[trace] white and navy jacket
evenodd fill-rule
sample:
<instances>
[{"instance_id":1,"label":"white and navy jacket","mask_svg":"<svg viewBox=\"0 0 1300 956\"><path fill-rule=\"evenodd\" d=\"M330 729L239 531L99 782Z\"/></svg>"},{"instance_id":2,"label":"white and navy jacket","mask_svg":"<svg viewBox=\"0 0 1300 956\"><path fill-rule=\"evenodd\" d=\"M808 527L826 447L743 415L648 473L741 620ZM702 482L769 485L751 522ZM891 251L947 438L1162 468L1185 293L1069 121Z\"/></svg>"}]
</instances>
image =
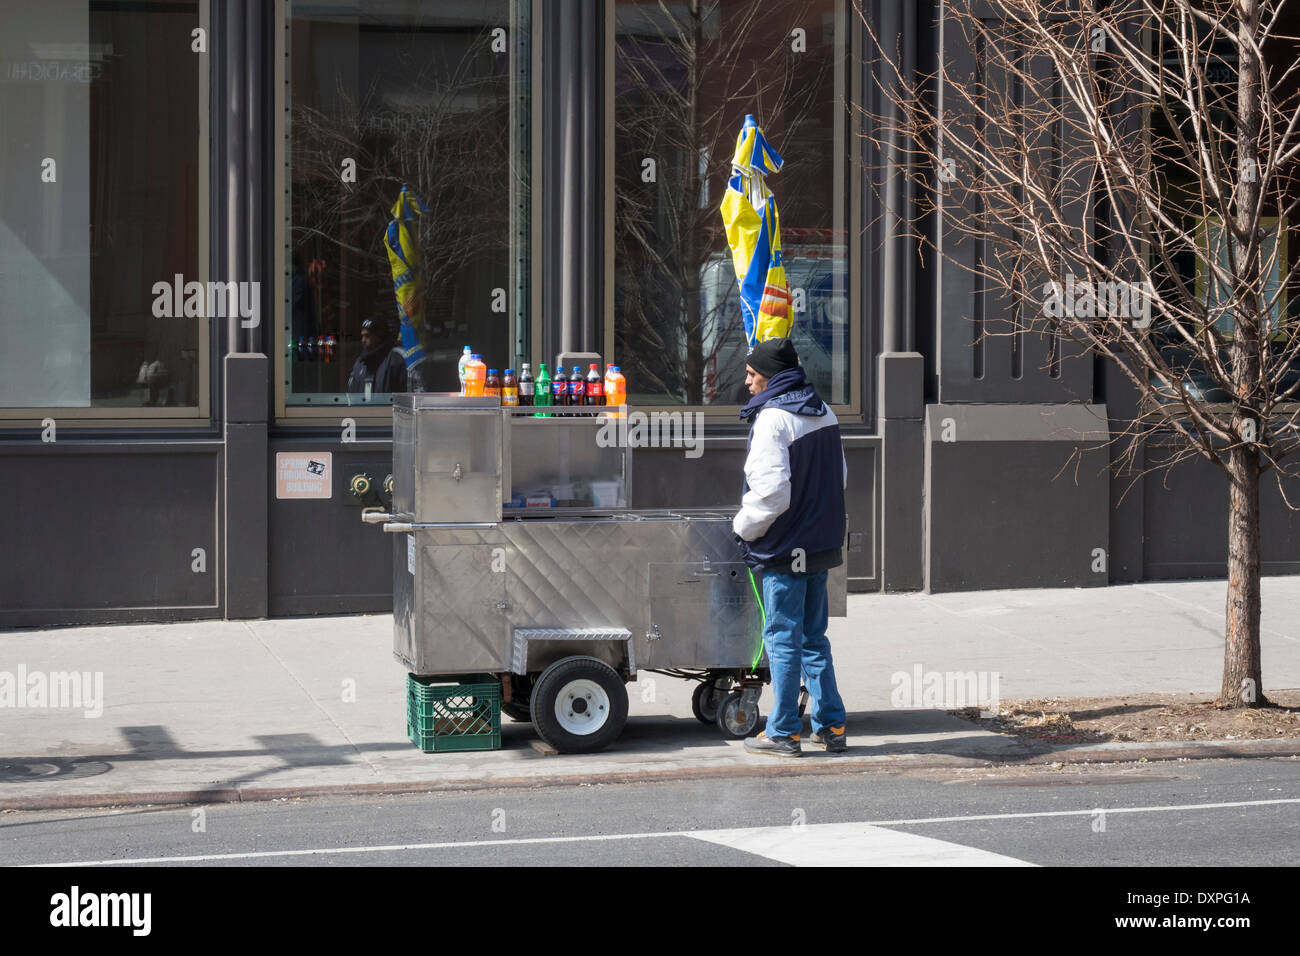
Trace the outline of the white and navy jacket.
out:
<instances>
[{"instance_id":1,"label":"white and navy jacket","mask_svg":"<svg viewBox=\"0 0 1300 956\"><path fill-rule=\"evenodd\" d=\"M848 478L837 418L807 382L801 367L773 375L767 388L742 409L741 418L751 422L742 506L732 523L749 567L788 573L815 573L842 564L842 545L846 529L844 493Z\"/></svg>"}]
</instances>

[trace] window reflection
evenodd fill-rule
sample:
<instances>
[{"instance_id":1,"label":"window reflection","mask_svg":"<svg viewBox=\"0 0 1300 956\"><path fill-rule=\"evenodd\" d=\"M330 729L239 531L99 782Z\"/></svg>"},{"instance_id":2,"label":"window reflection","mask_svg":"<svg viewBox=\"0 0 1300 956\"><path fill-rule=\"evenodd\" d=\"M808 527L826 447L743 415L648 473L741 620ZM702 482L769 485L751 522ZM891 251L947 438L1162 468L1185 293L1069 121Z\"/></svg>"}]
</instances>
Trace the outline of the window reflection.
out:
<instances>
[{"instance_id":1,"label":"window reflection","mask_svg":"<svg viewBox=\"0 0 1300 956\"><path fill-rule=\"evenodd\" d=\"M749 399L744 384L745 339L736 279L719 212L737 136L746 114L752 114L787 163L768 179L780 209L784 261L795 305L793 337L813 384L834 404L848 403L850 391L845 210L844 3L833 0L778 4L739 0L664 5L646 0L620 0L615 7L615 356L628 378L630 400L643 403L738 404Z\"/></svg>"},{"instance_id":2,"label":"window reflection","mask_svg":"<svg viewBox=\"0 0 1300 956\"><path fill-rule=\"evenodd\" d=\"M379 373L393 347L411 364L409 387L441 392L457 389L456 366L464 344L506 366L514 362L521 343L516 338L526 301L527 118L527 3L506 0L427 2L350 4L292 3L290 26L289 95L290 217L284 336L288 404L353 403L366 400L357 380L371 379L373 401L389 400L380 389L406 377ZM404 185L425 211L409 223L411 265L419 279L418 294L405 301L409 328L404 337L385 236ZM362 342L363 323L374 334L371 345Z\"/></svg>"}]
</instances>

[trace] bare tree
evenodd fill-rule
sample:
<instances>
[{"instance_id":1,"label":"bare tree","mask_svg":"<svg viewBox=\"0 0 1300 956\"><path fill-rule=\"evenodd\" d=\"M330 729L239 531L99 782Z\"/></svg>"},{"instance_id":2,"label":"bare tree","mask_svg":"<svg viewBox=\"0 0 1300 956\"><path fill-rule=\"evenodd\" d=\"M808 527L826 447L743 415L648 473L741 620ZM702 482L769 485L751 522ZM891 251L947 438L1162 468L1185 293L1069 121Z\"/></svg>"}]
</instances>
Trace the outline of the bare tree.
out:
<instances>
[{"instance_id":1,"label":"bare tree","mask_svg":"<svg viewBox=\"0 0 1300 956\"><path fill-rule=\"evenodd\" d=\"M1141 478L1195 457L1213 463L1227 478L1229 504L1225 658L1218 706L1265 706L1260 659L1260 478L1271 469L1286 501L1284 457L1296 446L1300 338L1286 311L1297 268L1283 253L1298 193L1295 187L1300 144L1296 38L1282 33L1285 0L989 0L945 0L942 13L948 55L941 56L936 76L901 76L897 54L876 44L890 80L882 85L892 111L865 119L878 145L902 142L907 155L903 168L918 190L920 216L939 212L939 234L927 238L915 217L913 235L926 248L940 252L965 240L986 242L995 253L971 267L990 296L984 335L1049 335L1057 344L1050 361L1062 361L1071 342L1076 356L1110 359L1141 397L1136 417L1112 424L1117 466ZM1135 468L1137 449L1167 449Z\"/></svg>"},{"instance_id":2,"label":"bare tree","mask_svg":"<svg viewBox=\"0 0 1300 956\"><path fill-rule=\"evenodd\" d=\"M782 137L793 142L816 100L827 64L792 52L789 25L808 21L809 4L780 4L783 17L774 18L772 4L754 0L692 0L619 7L624 29L616 49L618 78L617 135L655 161L653 178L621 184L617 254L622 265L622 345L647 391L678 397L687 404L702 404L706 371L722 349L743 338L737 292L718 209L744 115L753 114L762 127L779 118ZM703 307L700 280L712 256L726 265L730 293Z\"/></svg>"}]
</instances>

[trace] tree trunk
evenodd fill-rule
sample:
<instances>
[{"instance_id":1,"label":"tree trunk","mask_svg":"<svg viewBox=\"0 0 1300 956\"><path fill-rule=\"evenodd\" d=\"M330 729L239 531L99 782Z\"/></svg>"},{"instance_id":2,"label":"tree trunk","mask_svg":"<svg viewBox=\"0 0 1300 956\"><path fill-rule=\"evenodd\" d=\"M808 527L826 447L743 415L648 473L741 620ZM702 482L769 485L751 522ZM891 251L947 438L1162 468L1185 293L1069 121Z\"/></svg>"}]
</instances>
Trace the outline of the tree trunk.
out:
<instances>
[{"instance_id":1,"label":"tree trunk","mask_svg":"<svg viewBox=\"0 0 1300 956\"><path fill-rule=\"evenodd\" d=\"M1243 444L1229 451L1230 507L1228 537L1229 546L1224 665L1218 705L1225 708L1255 707L1269 704L1262 693L1259 631L1261 601L1259 543L1260 530L1259 485L1260 472L1258 454L1254 448Z\"/></svg>"},{"instance_id":2,"label":"tree trunk","mask_svg":"<svg viewBox=\"0 0 1300 956\"><path fill-rule=\"evenodd\" d=\"M1235 253L1234 332L1229 356L1236 405L1230 425L1238 440L1227 450L1230 491L1228 581L1226 601L1225 658L1218 705L1227 709L1266 705L1262 690L1260 653L1259 466L1258 442L1267 423L1259 420L1262 340L1264 317L1259 291L1264 288L1264 271L1254 217L1260 190L1259 177L1242 172L1232 238ZM1238 163L1243 172L1259 169L1261 67L1255 56L1246 53L1259 43L1260 13L1257 0L1238 0Z\"/></svg>"}]
</instances>

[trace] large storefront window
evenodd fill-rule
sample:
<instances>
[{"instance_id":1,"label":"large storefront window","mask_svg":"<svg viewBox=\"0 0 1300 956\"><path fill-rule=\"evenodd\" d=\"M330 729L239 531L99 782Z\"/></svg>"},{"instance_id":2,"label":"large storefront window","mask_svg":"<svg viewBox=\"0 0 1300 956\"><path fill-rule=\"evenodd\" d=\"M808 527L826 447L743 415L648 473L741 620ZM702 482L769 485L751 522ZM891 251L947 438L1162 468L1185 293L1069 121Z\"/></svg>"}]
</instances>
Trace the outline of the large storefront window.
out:
<instances>
[{"instance_id":1,"label":"large storefront window","mask_svg":"<svg viewBox=\"0 0 1300 956\"><path fill-rule=\"evenodd\" d=\"M785 267L795 305L792 335L809 375L822 395L835 404L849 403L851 331L849 327L845 68L847 21L844 0L818 0L775 4L758 0L713 0L667 5L649 0L619 0L615 5L615 357L628 378L629 400L643 404L734 405L749 399L744 384L746 345L736 279L719 212L737 136L747 113L753 115L786 165L767 179L779 205Z\"/></svg>"},{"instance_id":2,"label":"large storefront window","mask_svg":"<svg viewBox=\"0 0 1300 956\"><path fill-rule=\"evenodd\" d=\"M201 404L201 342L206 339L206 318L154 289L199 282L201 73L208 59L193 50L192 32L200 26L198 1L160 0L146 4L108 0L43 0L0 5L0 262L0 408L149 409L148 416L189 415Z\"/></svg>"},{"instance_id":3,"label":"large storefront window","mask_svg":"<svg viewBox=\"0 0 1300 956\"><path fill-rule=\"evenodd\" d=\"M394 390L456 391L456 365L466 344L501 371L527 359L529 66L528 5L526 0L440 0L337 2L293 0L288 5L287 107L288 223L281 339L286 406L388 404ZM408 203L407 235L396 238L403 257L400 312L387 230L405 186Z\"/></svg>"}]
</instances>

